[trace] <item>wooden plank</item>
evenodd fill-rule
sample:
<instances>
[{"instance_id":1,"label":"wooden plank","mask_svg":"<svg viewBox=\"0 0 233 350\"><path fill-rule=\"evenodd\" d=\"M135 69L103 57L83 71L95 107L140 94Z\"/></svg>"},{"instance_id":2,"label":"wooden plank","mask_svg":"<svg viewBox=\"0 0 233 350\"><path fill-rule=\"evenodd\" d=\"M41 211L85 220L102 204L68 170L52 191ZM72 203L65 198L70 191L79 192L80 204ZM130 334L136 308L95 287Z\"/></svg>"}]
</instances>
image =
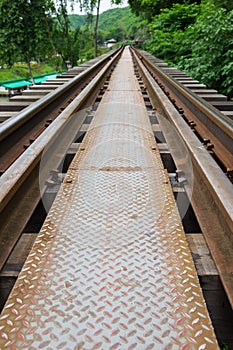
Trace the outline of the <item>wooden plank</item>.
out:
<instances>
[{"instance_id":1,"label":"wooden plank","mask_svg":"<svg viewBox=\"0 0 233 350\"><path fill-rule=\"evenodd\" d=\"M13 276L17 277L19 272L20 272L25 261L30 252L31 249L37 235L37 233L23 233L20 238L16 244L5 265L3 269L0 274L1 277Z\"/></svg>"},{"instance_id":2,"label":"wooden plank","mask_svg":"<svg viewBox=\"0 0 233 350\"><path fill-rule=\"evenodd\" d=\"M218 271L217 270L214 262L211 256L210 252L206 243L203 235L201 234L193 233L195 234L187 234L186 236L194 261L197 271L199 276L214 275L218 275Z\"/></svg>"},{"instance_id":3,"label":"wooden plank","mask_svg":"<svg viewBox=\"0 0 233 350\"><path fill-rule=\"evenodd\" d=\"M20 238L15 247L7 262L7 264L13 264L11 263L18 264L23 264L26 259L31 249L37 235L37 233L24 233Z\"/></svg>"},{"instance_id":4,"label":"wooden plank","mask_svg":"<svg viewBox=\"0 0 233 350\"><path fill-rule=\"evenodd\" d=\"M18 115L18 112L8 111L0 111L0 118L8 118L16 115L17 113Z\"/></svg>"},{"instance_id":5,"label":"wooden plank","mask_svg":"<svg viewBox=\"0 0 233 350\"><path fill-rule=\"evenodd\" d=\"M209 251L208 247L202 234L194 234L186 234L186 236L192 254L199 278L202 289L213 324L215 331L220 343L227 345L229 349L233 349L233 311L230 305L223 287L215 265Z\"/></svg>"},{"instance_id":6,"label":"wooden plank","mask_svg":"<svg viewBox=\"0 0 233 350\"><path fill-rule=\"evenodd\" d=\"M34 102L40 99L41 97L41 95L30 96L26 96L18 95L19 96L14 96L10 98L10 102Z\"/></svg>"},{"instance_id":7,"label":"wooden plank","mask_svg":"<svg viewBox=\"0 0 233 350\"><path fill-rule=\"evenodd\" d=\"M200 84L198 80L188 79L178 79L176 80L180 82L178 83L185 84Z\"/></svg>"},{"instance_id":8,"label":"wooden plank","mask_svg":"<svg viewBox=\"0 0 233 350\"><path fill-rule=\"evenodd\" d=\"M220 111L225 115L226 115L230 117L233 117L233 111Z\"/></svg>"},{"instance_id":9,"label":"wooden plank","mask_svg":"<svg viewBox=\"0 0 233 350\"><path fill-rule=\"evenodd\" d=\"M205 94L218 94L218 91L213 89L208 89L208 88L206 89L192 89L192 92L195 93L200 94L198 95Z\"/></svg>"},{"instance_id":10,"label":"wooden plank","mask_svg":"<svg viewBox=\"0 0 233 350\"><path fill-rule=\"evenodd\" d=\"M87 132L88 128L89 130L90 124L82 124L81 129L80 127L80 132Z\"/></svg>"},{"instance_id":11,"label":"wooden plank","mask_svg":"<svg viewBox=\"0 0 233 350\"><path fill-rule=\"evenodd\" d=\"M161 127L160 124L152 124L152 129L154 132L161 131Z\"/></svg>"},{"instance_id":12,"label":"wooden plank","mask_svg":"<svg viewBox=\"0 0 233 350\"><path fill-rule=\"evenodd\" d=\"M217 336L221 344L226 344L230 350L233 349L233 311L230 305L223 287L219 277L220 276L213 275L209 276L200 276L199 278L202 289L213 324Z\"/></svg>"},{"instance_id":13,"label":"wooden plank","mask_svg":"<svg viewBox=\"0 0 233 350\"><path fill-rule=\"evenodd\" d=\"M7 277L1 277L0 275L0 309L1 311L4 306L5 302L6 302L11 290L13 287L15 283L16 279L15 277L5 278Z\"/></svg>"},{"instance_id":14,"label":"wooden plank","mask_svg":"<svg viewBox=\"0 0 233 350\"><path fill-rule=\"evenodd\" d=\"M199 96L207 101L227 101L227 96L220 94L202 94Z\"/></svg>"},{"instance_id":15,"label":"wooden plank","mask_svg":"<svg viewBox=\"0 0 233 350\"><path fill-rule=\"evenodd\" d=\"M38 85L34 85L30 86L29 90L26 91L30 91L34 90L32 91L45 90L49 90L51 91L55 89L59 86L64 84L64 82L62 83L57 83L55 84L47 82L45 85L45 83Z\"/></svg>"},{"instance_id":16,"label":"wooden plank","mask_svg":"<svg viewBox=\"0 0 233 350\"><path fill-rule=\"evenodd\" d=\"M188 88L193 89L202 89L207 88L206 85L198 83L184 83L183 85Z\"/></svg>"},{"instance_id":17,"label":"wooden plank","mask_svg":"<svg viewBox=\"0 0 233 350\"><path fill-rule=\"evenodd\" d=\"M25 108L29 105L30 105L30 102L16 102L10 101L12 102L2 102L0 105L0 111L19 111Z\"/></svg>"},{"instance_id":18,"label":"wooden plank","mask_svg":"<svg viewBox=\"0 0 233 350\"><path fill-rule=\"evenodd\" d=\"M42 86L41 89L33 90L34 89L28 90L26 90L22 92L22 95L25 96L32 96L41 95L45 95L51 92L52 91L54 90L52 89L42 89Z\"/></svg>"}]
</instances>

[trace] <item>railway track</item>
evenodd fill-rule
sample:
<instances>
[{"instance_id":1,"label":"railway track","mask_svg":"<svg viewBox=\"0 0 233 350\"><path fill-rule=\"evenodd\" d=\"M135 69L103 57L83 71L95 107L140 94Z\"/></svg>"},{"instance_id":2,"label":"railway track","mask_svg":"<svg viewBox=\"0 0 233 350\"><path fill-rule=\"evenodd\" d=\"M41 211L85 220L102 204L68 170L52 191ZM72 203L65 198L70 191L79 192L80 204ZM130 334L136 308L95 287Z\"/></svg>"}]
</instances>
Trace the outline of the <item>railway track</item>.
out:
<instances>
[{"instance_id":1,"label":"railway track","mask_svg":"<svg viewBox=\"0 0 233 350\"><path fill-rule=\"evenodd\" d=\"M183 73L171 67L142 51L132 50L132 54L135 72L164 166L167 170L182 221L210 312L217 336L220 341L224 341L233 347L232 330L233 280L232 203L233 193L231 179L233 169L231 104L226 98L194 81ZM36 95L32 98L32 93L15 98L3 107L15 108L25 106L25 101L30 104L19 113L10 115L10 111L1 116L4 121L1 128L1 219L0 262L1 272L0 279L2 294L2 308L16 279L64 179L69 183L69 177L65 176L76 153L82 151L82 140L87 131L101 100L108 88L109 80L116 64L121 56L122 49L102 58L80 73L80 68L70 72L55 83L34 88ZM67 82L60 87L63 79ZM37 98L37 102L29 103ZM224 111L216 110L216 106Z\"/></svg>"},{"instance_id":2,"label":"railway track","mask_svg":"<svg viewBox=\"0 0 233 350\"><path fill-rule=\"evenodd\" d=\"M1 145L1 173L4 173L6 170L35 140L75 98L112 57L112 53L105 56L99 61L83 70L82 66L67 73L62 75L62 79L58 79L58 84L66 82L57 88L57 84L48 85L42 86L39 91L37 86L33 86L33 88L25 91L22 96L15 96L10 98L10 102L2 105L1 109L9 112L13 109L20 109L26 107L19 113L11 118L6 117L7 120L2 124L0 137ZM52 93L52 90L55 86L56 88ZM87 101L89 105L92 102Z\"/></svg>"}]
</instances>

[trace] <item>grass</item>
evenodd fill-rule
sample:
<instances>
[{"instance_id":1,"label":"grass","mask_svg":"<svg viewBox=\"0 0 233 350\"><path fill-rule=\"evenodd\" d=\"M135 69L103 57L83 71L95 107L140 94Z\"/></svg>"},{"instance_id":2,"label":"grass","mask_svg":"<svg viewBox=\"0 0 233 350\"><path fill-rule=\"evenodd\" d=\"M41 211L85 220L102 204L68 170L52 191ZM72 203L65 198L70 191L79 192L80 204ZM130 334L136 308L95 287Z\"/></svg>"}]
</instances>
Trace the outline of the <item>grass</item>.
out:
<instances>
[{"instance_id":1,"label":"grass","mask_svg":"<svg viewBox=\"0 0 233 350\"><path fill-rule=\"evenodd\" d=\"M13 64L15 65L11 68L4 68L0 69L0 81L12 80L24 78L28 78L29 76L28 72L27 65L23 63ZM57 69L53 66L48 64L32 64L31 67L32 67L32 71L34 76L50 73L56 70Z\"/></svg>"}]
</instances>

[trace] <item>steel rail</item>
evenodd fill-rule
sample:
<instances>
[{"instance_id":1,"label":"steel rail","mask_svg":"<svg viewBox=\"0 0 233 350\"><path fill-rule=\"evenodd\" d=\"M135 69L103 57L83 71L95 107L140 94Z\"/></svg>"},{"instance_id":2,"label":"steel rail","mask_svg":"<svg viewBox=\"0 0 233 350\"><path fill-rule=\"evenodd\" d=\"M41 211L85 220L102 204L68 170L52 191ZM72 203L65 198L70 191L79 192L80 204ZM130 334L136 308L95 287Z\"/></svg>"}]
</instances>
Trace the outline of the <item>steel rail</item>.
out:
<instances>
[{"instance_id":1,"label":"steel rail","mask_svg":"<svg viewBox=\"0 0 233 350\"><path fill-rule=\"evenodd\" d=\"M35 140L60 113L77 95L110 59L117 50L105 56L99 61L92 66L52 92L46 95L26 108L17 115L12 118L8 119L5 123L0 126L0 162L1 166L0 170L3 174L9 166L23 153L26 148L30 146Z\"/></svg>"},{"instance_id":2,"label":"steel rail","mask_svg":"<svg viewBox=\"0 0 233 350\"><path fill-rule=\"evenodd\" d=\"M168 124L163 120L166 118L176 130L179 137L185 144L188 150L193 164L194 180L193 189L188 182L185 187L198 219L200 225L217 267L226 292L233 309L233 208L232 204L233 192L232 184L189 127L178 112L169 99L155 81L136 54L134 53L135 59L140 69L141 75L148 90L153 106L159 109L158 118L168 143L172 145L175 141L169 138L170 132ZM184 171L181 164L184 163L183 155L175 152L173 155L174 160L177 165L179 170ZM188 174L185 174L188 180ZM178 138L175 142L179 142Z\"/></svg>"},{"instance_id":3,"label":"steel rail","mask_svg":"<svg viewBox=\"0 0 233 350\"><path fill-rule=\"evenodd\" d=\"M4 309L1 316L1 337L3 346L13 345L19 349L36 348L131 349L173 348L178 349L219 349L216 340L181 224L166 171L163 167L138 82L134 74L131 57L127 48L113 73L112 78L93 119L90 127L69 169L61 188Z\"/></svg>"},{"instance_id":4,"label":"steel rail","mask_svg":"<svg viewBox=\"0 0 233 350\"><path fill-rule=\"evenodd\" d=\"M63 159L66 152L76 135L86 116L85 112L85 108L89 107L95 98L108 73L121 54L121 50L116 52L112 58L102 69L88 85L76 98L35 141L7 170L0 178L0 220L2 224L2 228L0 238L0 249L1 253L0 260L0 268L2 267L19 237L24 226L28 220L27 215L22 223L17 223L14 217L19 217L18 210L29 212L33 210L43 194L45 187L45 182L48 178L51 170L56 169ZM27 193L31 184L33 184L32 196L36 193L35 198L36 203L28 203L27 198L31 197ZM84 113L77 114L77 112L84 109ZM39 165L43 154L43 163ZM17 230L17 224L20 226ZM42 153L46 150L45 154Z\"/></svg>"},{"instance_id":5,"label":"steel rail","mask_svg":"<svg viewBox=\"0 0 233 350\"><path fill-rule=\"evenodd\" d=\"M27 121L38 112L40 111L50 104L51 102L60 97L72 87L78 84L82 79L87 77L91 73L95 72L97 68L106 63L106 61L110 60L119 49L117 49L107 55L99 61L89 68L82 72L76 77L59 87L54 91L44 96L36 102L26 108L16 116L7 120L4 124L0 126L0 141L7 137L11 133Z\"/></svg>"},{"instance_id":6,"label":"steel rail","mask_svg":"<svg viewBox=\"0 0 233 350\"><path fill-rule=\"evenodd\" d=\"M175 101L177 106L185 109L184 114L188 116L188 119L193 120L202 124L198 130L204 135L208 135L213 145L216 145L212 150L225 166L227 172L233 172L233 144L232 140L233 136L233 124L231 120L215 108L209 103L197 95L173 78L167 74L160 68L145 57L142 51L134 50L142 62L156 79L163 84L165 89Z\"/></svg>"}]
</instances>

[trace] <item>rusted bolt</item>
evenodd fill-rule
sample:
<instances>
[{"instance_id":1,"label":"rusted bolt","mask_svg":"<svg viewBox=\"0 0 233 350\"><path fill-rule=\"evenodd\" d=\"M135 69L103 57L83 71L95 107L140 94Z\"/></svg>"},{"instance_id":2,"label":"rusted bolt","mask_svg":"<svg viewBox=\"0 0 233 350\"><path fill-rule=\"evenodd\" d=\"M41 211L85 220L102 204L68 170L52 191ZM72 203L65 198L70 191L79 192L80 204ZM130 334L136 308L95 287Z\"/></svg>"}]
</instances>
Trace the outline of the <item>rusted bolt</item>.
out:
<instances>
[{"instance_id":1,"label":"rusted bolt","mask_svg":"<svg viewBox=\"0 0 233 350\"><path fill-rule=\"evenodd\" d=\"M183 108L178 108L178 112L181 114L184 114L184 112Z\"/></svg>"},{"instance_id":2,"label":"rusted bolt","mask_svg":"<svg viewBox=\"0 0 233 350\"><path fill-rule=\"evenodd\" d=\"M203 139L203 141L204 145L208 145L206 144L210 143L210 139Z\"/></svg>"},{"instance_id":3,"label":"rusted bolt","mask_svg":"<svg viewBox=\"0 0 233 350\"><path fill-rule=\"evenodd\" d=\"M46 119L45 127L47 127L51 124L53 120L52 119L48 119L47 121Z\"/></svg>"},{"instance_id":4,"label":"rusted bolt","mask_svg":"<svg viewBox=\"0 0 233 350\"><path fill-rule=\"evenodd\" d=\"M193 128L194 126L195 128L196 124L195 122L191 120L192 121L188 121L189 126Z\"/></svg>"},{"instance_id":5,"label":"rusted bolt","mask_svg":"<svg viewBox=\"0 0 233 350\"><path fill-rule=\"evenodd\" d=\"M181 185L183 185L187 183L187 180L183 171L181 170L176 170L175 180Z\"/></svg>"},{"instance_id":6,"label":"rusted bolt","mask_svg":"<svg viewBox=\"0 0 233 350\"><path fill-rule=\"evenodd\" d=\"M211 143L207 143L206 147L207 145L207 150L212 150L214 147L215 146Z\"/></svg>"}]
</instances>

